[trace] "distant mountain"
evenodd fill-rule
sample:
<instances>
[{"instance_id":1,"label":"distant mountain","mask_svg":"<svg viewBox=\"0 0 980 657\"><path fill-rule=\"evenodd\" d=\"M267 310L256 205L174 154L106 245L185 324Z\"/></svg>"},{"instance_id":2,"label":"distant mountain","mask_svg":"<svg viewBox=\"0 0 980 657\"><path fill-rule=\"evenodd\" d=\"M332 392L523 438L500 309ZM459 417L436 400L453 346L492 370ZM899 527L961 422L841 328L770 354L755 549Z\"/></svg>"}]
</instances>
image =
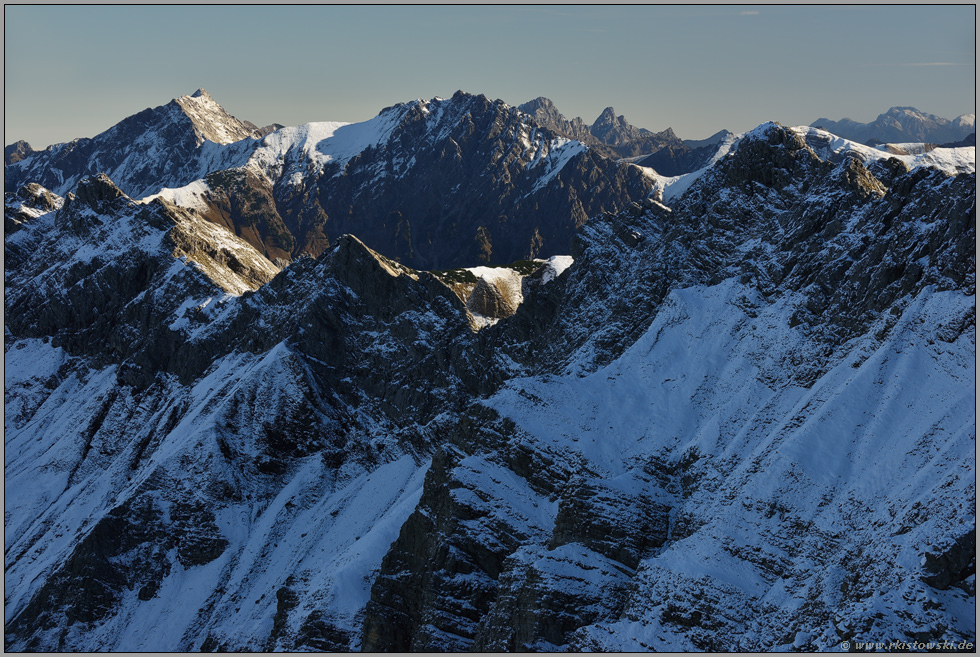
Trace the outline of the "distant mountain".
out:
<instances>
[{"instance_id":1,"label":"distant mountain","mask_svg":"<svg viewBox=\"0 0 980 657\"><path fill-rule=\"evenodd\" d=\"M12 164L20 161L32 154L33 150L28 142L22 140L10 145L5 146L4 151L4 165Z\"/></svg>"},{"instance_id":2,"label":"distant mountain","mask_svg":"<svg viewBox=\"0 0 980 657\"><path fill-rule=\"evenodd\" d=\"M674 176L692 172L705 166L726 138L732 134L725 130L719 132L704 140L682 140L669 128L657 133L631 125L622 115L617 116L613 107L606 107L592 125L586 125L579 116L570 120L563 116L549 99L540 97L519 106L521 110L531 114L537 122L569 138L581 141L597 152L614 159L626 159L640 166L656 169L657 173L664 176Z\"/></svg>"},{"instance_id":3,"label":"distant mountain","mask_svg":"<svg viewBox=\"0 0 980 657\"><path fill-rule=\"evenodd\" d=\"M899 646L976 643L976 184L974 148L894 155L813 129L768 124L722 143L727 153L683 182L687 190L591 217L575 234L568 257L517 266L517 271L424 272L405 267L350 235L337 236L316 258L300 257L281 270L250 245L204 217L225 192L233 204L300 208L350 203L352 227L381 196L458 206L457 215L518 234L526 225L488 213L532 201L542 214L574 193L583 209L633 171L535 124L526 114L476 95L399 105L360 125L316 124L281 130L256 143L245 166L215 176L270 177L272 187L206 181L139 203L102 175L84 179L62 198L34 183L5 195L4 502L6 652L532 652L833 651L885 640ZM443 224L430 238L453 244L453 232ZM435 204L412 217L445 217ZM496 206L479 194L513 194ZM500 319L475 325L473 311Z\"/></svg>"},{"instance_id":4,"label":"distant mountain","mask_svg":"<svg viewBox=\"0 0 980 657\"><path fill-rule=\"evenodd\" d=\"M726 140L730 140L734 135L727 130L723 130L704 140L684 140L682 148L666 147L644 158L634 161L637 165L655 169L661 176L677 176L692 172L705 167L718 152L720 147Z\"/></svg>"},{"instance_id":5,"label":"distant mountain","mask_svg":"<svg viewBox=\"0 0 980 657\"><path fill-rule=\"evenodd\" d=\"M631 157L655 152L663 148L677 146L683 143L674 133L671 127L657 133L631 125L622 114L617 116L613 107L606 107L590 128L591 134L608 146L614 149L624 157Z\"/></svg>"},{"instance_id":6,"label":"distant mountain","mask_svg":"<svg viewBox=\"0 0 980 657\"><path fill-rule=\"evenodd\" d=\"M375 118L359 124L317 123L282 129L258 139L263 131L228 114L203 90L127 119L92 140L80 140L34 153L6 167L6 191L15 191L26 182L37 182L63 196L83 177L103 171L132 198L160 195L174 203L194 207L215 224L225 226L274 261L287 262L303 254L317 256L340 234L354 233L369 246L405 264L424 269L445 269L483 264L504 264L522 259L567 253L576 228L596 214L618 211L649 193L653 184L640 168L606 159L586 144L561 136L499 100L459 92L450 99L418 100L386 108Z\"/></svg>"},{"instance_id":7,"label":"distant mountain","mask_svg":"<svg viewBox=\"0 0 980 657\"><path fill-rule=\"evenodd\" d=\"M846 139L862 143L866 143L873 138L883 143L896 143L919 142L935 144L960 141L975 130L975 114L965 114L951 120L923 112L913 107L892 107L885 113L878 116L872 123L862 123L846 118L836 121L822 117L810 125L819 127Z\"/></svg>"},{"instance_id":8,"label":"distant mountain","mask_svg":"<svg viewBox=\"0 0 980 657\"><path fill-rule=\"evenodd\" d=\"M650 154L667 147L676 149L683 148L683 143L670 128L657 133L631 125L622 115L617 116L613 107L607 107L590 127L581 118L577 117L571 120L566 119L549 99L540 97L517 107L522 111L532 115L539 124L569 138L579 140L604 156L618 159Z\"/></svg>"},{"instance_id":9,"label":"distant mountain","mask_svg":"<svg viewBox=\"0 0 980 657\"><path fill-rule=\"evenodd\" d=\"M60 195L68 193L84 178L104 172L131 197L137 198L157 192L163 187L180 187L211 171L212 159L220 150L227 159L227 151L215 147L245 140L253 142L274 127L260 128L249 122L237 119L226 111L202 88L189 96L182 96L160 107L149 108L129 117L93 138L79 138L67 143L53 145L42 151L32 151L25 141L5 148L5 191L14 191L28 182L38 183ZM240 157L251 151L251 143L236 150Z\"/></svg>"},{"instance_id":10,"label":"distant mountain","mask_svg":"<svg viewBox=\"0 0 980 657\"><path fill-rule=\"evenodd\" d=\"M580 141L594 147L599 147L605 144L593 136L588 125L579 117L569 120L560 113L552 101L544 97L539 97L533 100L518 106L520 110L530 114L539 125L550 129L566 137Z\"/></svg>"}]
</instances>

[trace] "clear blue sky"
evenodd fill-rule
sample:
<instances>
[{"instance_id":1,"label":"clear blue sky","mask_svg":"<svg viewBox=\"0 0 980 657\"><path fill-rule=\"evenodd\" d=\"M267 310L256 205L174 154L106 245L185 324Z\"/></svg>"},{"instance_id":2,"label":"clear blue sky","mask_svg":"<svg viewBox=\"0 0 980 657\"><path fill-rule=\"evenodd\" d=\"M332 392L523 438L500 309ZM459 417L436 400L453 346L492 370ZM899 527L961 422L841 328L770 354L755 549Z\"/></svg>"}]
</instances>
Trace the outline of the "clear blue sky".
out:
<instances>
[{"instance_id":1,"label":"clear blue sky","mask_svg":"<svg viewBox=\"0 0 980 657\"><path fill-rule=\"evenodd\" d=\"M162 6L4 7L5 145L24 138L36 148L100 132L128 115L204 87L233 115L260 124L366 120L386 106L416 98L447 97L459 89L518 104L539 96L550 97L567 117L581 116L589 124L609 105L635 125L657 131L671 126L682 138L703 138L723 128L740 133L770 119L797 126L823 118L870 121L893 105L907 105L948 118L975 111L975 6L616 6L537 6L498 7Z\"/></svg>"}]
</instances>

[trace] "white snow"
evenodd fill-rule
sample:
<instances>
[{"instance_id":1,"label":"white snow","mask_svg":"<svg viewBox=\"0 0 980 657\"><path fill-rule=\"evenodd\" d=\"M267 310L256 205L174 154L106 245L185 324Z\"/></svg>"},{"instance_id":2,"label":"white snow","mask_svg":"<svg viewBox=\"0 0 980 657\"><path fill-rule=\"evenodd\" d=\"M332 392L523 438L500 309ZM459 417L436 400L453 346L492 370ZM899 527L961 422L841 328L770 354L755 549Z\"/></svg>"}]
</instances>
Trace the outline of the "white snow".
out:
<instances>
[{"instance_id":1,"label":"white snow","mask_svg":"<svg viewBox=\"0 0 980 657\"><path fill-rule=\"evenodd\" d=\"M853 142L819 129L807 126L798 126L791 129L805 139L811 134L829 142L829 148L817 151L817 155L824 160L847 151L860 155L866 164L879 159L894 157L902 161L912 169L923 167L937 168L952 176L963 172L974 173L976 168L975 147L938 148L927 151L919 145L904 144L896 146L908 146L911 153L902 155L890 153L881 147L872 147ZM763 137L768 129L775 124L767 122L745 133L726 137L720 145L718 150L706 166L696 171L678 176L670 177L660 175L654 169L637 165L654 184L652 198L662 193L664 202L669 205L677 199L716 163L737 147L737 143L746 137Z\"/></svg>"},{"instance_id":2,"label":"white snow","mask_svg":"<svg viewBox=\"0 0 980 657\"><path fill-rule=\"evenodd\" d=\"M721 141L716 152L705 166L693 172L672 177L662 176L656 172L653 168L636 165L646 176L654 182L654 187L649 196L654 197L662 195L664 202L668 204L679 197L707 171L728 154L737 143L744 135L729 134Z\"/></svg>"},{"instance_id":3,"label":"white snow","mask_svg":"<svg viewBox=\"0 0 980 657\"><path fill-rule=\"evenodd\" d=\"M699 286L671 292L649 330L616 361L591 373L514 379L486 402L532 436L536 444L585 462L591 470L608 478L623 474L652 455L699 453L709 458L697 491L676 510L698 520L698 530L642 563L626 618L603 625L616 629L612 635L588 631L608 649L625 649L628 637L639 636L656 650L692 649L681 631L659 621L662 598L694 587L730 601L724 612L739 619L739 599L747 610L772 605L789 620L807 596L837 596L845 572L835 561L859 546L882 566L873 575L894 590L881 600L882 608L906 609L902 596L925 587L914 577L921 555L935 537L969 529L974 523L975 344L969 331L953 345L928 339L942 323L975 309L975 296L925 290L906 309L883 343L868 335L848 344L842 357L808 389L787 383L773 387L762 382L762 373L778 371L797 354L807 352L805 332L787 325L793 302L789 295L769 305L760 301L757 315L747 316L733 300L758 294L730 280L713 287ZM780 581L735 553L762 549L784 565L785 578ZM840 640L823 627L797 627L820 646L829 647ZM783 515L812 525L789 545ZM917 507L931 510L910 529L896 530L904 517ZM787 510L770 518L762 511L775 500ZM746 631L762 622L751 613L739 627ZM839 537L832 550L823 544L829 536Z\"/></svg>"},{"instance_id":4,"label":"white snow","mask_svg":"<svg viewBox=\"0 0 980 657\"><path fill-rule=\"evenodd\" d=\"M573 256L563 255L557 255L549 258L545 264L545 271L542 277L542 283L546 284L559 276L574 263Z\"/></svg>"},{"instance_id":5,"label":"white snow","mask_svg":"<svg viewBox=\"0 0 980 657\"><path fill-rule=\"evenodd\" d=\"M143 198L141 202L147 203L158 197L162 198L171 203L185 208L203 211L211 210L206 199L212 190L202 178L183 187L174 189L170 188L163 188L157 193Z\"/></svg>"},{"instance_id":6,"label":"white snow","mask_svg":"<svg viewBox=\"0 0 980 657\"><path fill-rule=\"evenodd\" d=\"M531 193L539 191L558 175L563 168L572 158L588 149L588 147L580 142L563 138L559 138L550 142L547 153L531 164L536 167L540 161L546 172L536 180Z\"/></svg>"},{"instance_id":7,"label":"white snow","mask_svg":"<svg viewBox=\"0 0 980 657\"><path fill-rule=\"evenodd\" d=\"M918 152L904 155L891 153L878 147L867 146L841 138L826 131L807 126L790 128L805 139L809 136L815 136L828 143L827 148L817 150L817 155L823 159L829 159L831 155L838 155L845 152L859 154L866 164L880 159L895 158L903 162L913 170L920 167L936 168L952 175L959 173L974 173L976 169L975 147L938 148L924 152Z\"/></svg>"},{"instance_id":8,"label":"white snow","mask_svg":"<svg viewBox=\"0 0 980 657\"><path fill-rule=\"evenodd\" d=\"M19 399L5 413L5 485L6 621L21 610L56 564L63 562L82 536L111 509L140 494L153 477L169 482L151 495L159 508L168 508L169 499L195 499L194 482L232 480L243 495L215 508L216 524L228 545L219 558L200 566L182 567L172 551L167 557L171 568L153 599L139 602L136 589L125 593L109 621L86 629L86 639L111 650L181 651L199 649L201 623L209 624L209 633L249 640L252 649L263 650L276 608L276 592L291 574L304 609L291 618L298 623L313 610L330 609L330 622L354 633L381 560L419 499L428 462L404 455L370 470L353 463L339 479L317 453L301 460L271 497L237 465L228 462L217 446L217 435L227 418L233 396L244 392L255 397L254 421L258 427L304 393L295 356L282 343L262 357L234 353L222 359L190 389L167 383L157 396L144 396L138 405L126 394L110 397L117 388L114 368L88 373L84 382L69 375L53 391L45 388L46 379L65 363L64 353L38 339L14 342L5 357L5 390ZM88 420L101 404L109 404L103 427L91 437L87 457L81 458ZM255 441L258 431L248 431L230 449L255 456L263 453ZM140 460L135 471L130 466L141 433L153 440L152 457ZM181 421L164 435L153 436L175 405L186 405ZM134 442L116 445L113 436L131 421L138 428ZM27 415L19 411L41 404Z\"/></svg>"}]
</instances>

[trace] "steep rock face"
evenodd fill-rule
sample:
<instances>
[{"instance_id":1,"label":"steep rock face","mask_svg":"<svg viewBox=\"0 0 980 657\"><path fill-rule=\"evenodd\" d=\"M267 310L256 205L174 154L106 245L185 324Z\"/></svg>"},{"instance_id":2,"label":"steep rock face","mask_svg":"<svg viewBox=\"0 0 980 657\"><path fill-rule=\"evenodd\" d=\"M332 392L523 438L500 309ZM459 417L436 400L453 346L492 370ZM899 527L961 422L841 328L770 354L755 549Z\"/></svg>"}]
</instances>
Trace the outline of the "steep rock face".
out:
<instances>
[{"instance_id":1,"label":"steep rock face","mask_svg":"<svg viewBox=\"0 0 980 657\"><path fill-rule=\"evenodd\" d=\"M217 253L216 236L192 223L201 215L160 200L138 205L101 178L89 182L6 237L7 269L5 372L7 650L585 650L832 649L844 640L975 639L975 557L969 531L975 527L975 177L831 150L821 136L768 123L747 135L669 207L651 199L585 222L573 244L574 265L527 276L516 314L474 333L462 299L435 276L408 268L346 235L316 258L299 258L255 291L231 297L213 277L232 263L189 266L185 252Z\"/></svg>"},{"instance_id":2,"label":"steep rock face","mask_svg":"<svg viewBox=\"0 0 980 657\"><path fill-rule=\"evenodd\" d=\"M218 154L233 161L242 162L262 132L251 123L241 121L230 115L202 88L192 95L180 97L163 106L148 109L131 116L93 138L81 138L65 144L53 145L42 151L30 151L18 161L5 164L5 191L12 191L29 182L38 183L60 195L68 193L84 178L105 172L129 197L138 198L157 193L163 187L182 187L210 171ZM235 149L221 149L214 146L230 144L248 139Z\"/></svg>"},{"instance_id":3,"label":"steep rock face","mask_svg":"<svg viewBox=\"0 0 980 657\"><path fill-rule=\"evenodd\" d=\"M371 251L354 237L344 237L318 260L303 258L256 291L231 297L218 285L246 261L243 250L263 258L222 229L166 202L134 203L104 177L83 182L61 210L47 212L6 241L32 255L7 271L6 400L7 465L8 499L20 512L7 520L8 580L16 591L8 600L6 646L36 650L79 650L91 645L187 648L357 647L354 617L366 601L350 592L368 585L375 561L356 558L364 549L380 558L417 499L433 438L427 425L477 393L483 375L464 353L472 333L464 307L452 291L431 275L411 270ZM301 558L255 577L255 565L288 542ZM186 611L164 625L152 620L176 598ZM185 576L198 580L200 596L185 597ZM267 593L265 576L275 578L278 594ZM238 635L243 624L256 627L258 634ZM296 522L306 525L301 537L291 529ZM322 600L327 591L340 605ZM76 398L67 414L62 403ZM323 571L324 558L336 565ZM59 541L65 533L80 540Z\"/></svg>"},{"instance_id":4,"label":"steep rock face","mask_svg":"<svg viewBox=\"0 0 980 657\"><path fill-rule=\"evenodd\" d=\"M828 333L828 340L839 344L863 329L895 300L934 284L943 289L974 285L969 262L973 201L967 190L975 174L953 177L926 167L909 172L900 161L895 163L906 175L880 174L891 183L888 188L861 163L860 154L836 156L837 163L821 159L800 134L773 124L758 128L695 183L672 209L649 199L621 214L617 221L593 221L583 227L582 238L573 244L576 263L600 253L604 267L586 266L574 291L560 295L557 287L539 299L526 299L515 318L518 324L548 326L552 316L563 331L558 335L527 329L537 338L509 356L533 367L539 353L564 345L574 350L586 340L595 346L595 363L603 363L636 338L664 296L676 285L714 284L729 277L755 282L767 297L782 289L805 294L809 302L794 317ZM588 308L612 319L596 332L581 328L572 309ZM876 238L887 230L894 238L885 245ZM888 161L877 161L868 165L884 173ZM608 278L617 285L612 294L599 293L609 288ZM630 257L614 257L617 252L635 254ZM607 276L610 266L618 275ZM650 247L656 251L640 258Z\"/></svg>"},{"instance_id":5,"label":"steep rock face","mask_svg":"<svg viewBox=\"0 0 980 657\"><path fill-rule=\"evenodd\" d=\"M4 147L4 165L12 164L21 161L34 152L29 143L25 141L21 140Z\"/></svg>"},{"instance_id":6,"label":"steep rock face","mask_svg":"<svg viewBox=\"0 0 980 657\"><path fill-rule=\"evenodd\" d=\"M167 370L178 329L194 298L204 305L225 293L240 294L270 281L278 269L243 242L186 211L158 202L146 205L132 201L104 175L85 180L63 201L5 242L7 261L5 270L7 326L15 336L51 338L53 346L89 355L94 363L125 362L153 378L158 370ZM51 198L48 192L34 188L42 198Z\"/></svg>"},{"instance_id":7,"label":"steep rock face","mask_svg":"<svg viewBox=\"0 0 980 657\"><path fill-rule=\"evenodd\" d=\"M515 313L522 300L520 275L512 270L508 270L502 274L494 278L484 276L479 278L467 300L467 306L470 311L487 317L499 319L509 317Z\"/></svg>"},{"instance_id":8,"label":"steep rock face","mask_svg":"<svg viewBox=\"0 0 980 657\"><path fill-rule=\"evenodd\" d=\"M612 147L624 157L630 157L654 153L666 147L681 148L683 144L670 128L658 133L633 126L626 121L625 117L621 115L617 116L612 107L607 107L590 127L591 134L604 143Z\"/></svg>"},{"instance_id":9,"label":"steep rock face","mask_svg":"<svg viewBox=\"0 0 980 657\"><path fill-rule=\"evenodd\" d=\"M364 647L377 650L730 649L831 648L844 640L976 637L967 612L975 602L969 584L973 555L958 548L972 520L972 422L975 286L969 247L975 235L975 176L882 168L887 186L854 157L823 161L794 130L767 124L749 135L670 210L655 202L588 222L576 243L575 264L550 287L531 292L512 319L481 332L481 345L505 356L498 365L510 381L481 405L494 409L493 432L471 430L454 436L451 462L431 469L421 505L385 558L366 611ZM928 361L925 396L906 388L899 374ZM479 494L470 493L459 464L481 458ZM923 469L931 479L894 492L889 483ZM546 484L527 475L527 460L548 463ZM482 456L502 453L501 445L522 447L520 461ZM867 484L859 474L866 466L888 475ZM532 538L517 548L506 538L519 531ZM538 520L529 519L527 508L547 510ZM937 501L956 489L949 507ZM926 443L943 456L924 456ZM492 546L489 556L472 546Z\"/></svg>"},{"instance_id":10,"label":"steep rock face","mask_svg":"<svg viewBox=\"0 0 980 657\"><path fill-rule=\"evenodd\" d=\"M497 264L565 252L576 228L597 213L617 210L648 193L652 184L636 167L611 163L580 143L558 136L502 102L458 92L453 98L398 104L362 124L317 123L269 132L230 116L204 90L130 117L96 137L53 146L6 167L6 190L11 193L27 182L36 182L64 196L83 178L104 171L130 198L158 197L193 210L238 235L270 260L285 263L303 254L317 256L340 234L357 234L366 244L413 268L442 269L479 264Z\"/></svg>"},{"instance_id":11,"label":"steep rock face","mask_svg":"<svg viewBox=\"0 0 980 657\"><path fill-rule=\"evenodd\" d=\"M650 183L637 168L607 161L579 143L560 138L502 102L458 92L452 99L401 104L387 109L367 123L351 125L312 124L267 138L246 167L207 177L203 201L241 236L271 256L306 253L317 256L333 236L352 232L372 248L414 268L445 269L476 264L500 264L565 251L576 227L601 211L618 209L649 192ZM253 214L233 207L247 200Z\"/></svg>"},{"instance_id":12,"label":"steep rock face","mask_svg":"<svg viewBox=\"0 0 980 657\"><path fill-rule=\"evenodd\" d=\"M920 142L938 144L962 140L969 134L975 132L975 115L971 114L962 115L952 120L922 112L913 107L893 107L869 123L862 123L846 118L836 121L822 117L810 125L822 128L842 137L861 143L866 143L873 139L886 143Z\"/></svg>"},{"instance_id":13,"label":"steep rock face","mask_svg":"<svg viewBox=\"0 0 980 657\"><path fill-rule=\"evenodd\" d=\"M36 183L29 183L15 193L5 193L5 218L4 235L10 234L19 230L24 224L33 220L47 212L61 207L63 200Z\"/></svg>"},{"instance_id":14,"label":"steep rock face","mask_svg":"<svg viewBox=\"0 0 980 657\"><path fill-rule=\"evenodd\" d=\"M541 451L528 451L511 425L486 408L476 407L463 414L458 423L448 426L443 438L446 443L434 457L419 503L385 557L365 611L363 651L469 650L497 596L498 580L504 568L506 557L525 543L546 541L554 524L555 505L547 497L568 474L568 465Z\"/></svg>"},{"instance_id":15,"label":"steep rock face","mask_svg":"<svg viewBox=\"0 0 980 657\"><path fill-rule=\"evenodd\" d=\"M520 110L532 115L537 123L559 134L585 143L598 153L613 159L630 158L647 155L667 149L671 152L684 153L688 150L684 143L669 128L657 133L633 126L621 115L617 117L613 108L608 106L590 127L580 117L570 120L566 119L549 99L540 97L519 106Z\"/></svg>"},{"instance_id":16,"label":"steep rock face","mask_svg":"<svg viewBox=\"0 0 980 657\"><path fill-rule=\"evenodd\" d=\"M594 138L587 124L579 117L570 120L563 116L551 100L543 97L539 97L518 106L520 110L530 114L538 124L566 137L586 143L594 142L596 146L602 142Z\"/></svg>"}]
</instances>

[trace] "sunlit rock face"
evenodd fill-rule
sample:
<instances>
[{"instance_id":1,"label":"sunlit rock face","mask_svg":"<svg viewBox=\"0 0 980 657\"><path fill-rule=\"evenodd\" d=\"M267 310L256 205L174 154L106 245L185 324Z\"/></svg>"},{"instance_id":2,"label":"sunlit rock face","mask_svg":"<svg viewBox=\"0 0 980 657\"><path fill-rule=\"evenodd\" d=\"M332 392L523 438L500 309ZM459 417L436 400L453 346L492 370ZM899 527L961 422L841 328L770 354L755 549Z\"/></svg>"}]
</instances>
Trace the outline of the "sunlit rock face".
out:
<instances>
[{"instance_id":1,"label":"sunlit rock face","mask_svg":"<svg viewBox=\"0 0 980 657\"><path fill-rule=\"evenodd\" d=\"M110 176L88 176L61 194L34 184L5 194L5 377L5 648L12 651L383 650L832 650L851 640L975 641L975 176L959 148L899 156L840 142L825 132L766 124L740 137L710 167L659 196L590 217L576 231L567 257L483 272L479 258L465 263L471 273L421 271L354 235L338 235L315 256L274 263L262 249L208 218L210 200L170 194L140 203Z\"/></svg>"}]
</instances>

